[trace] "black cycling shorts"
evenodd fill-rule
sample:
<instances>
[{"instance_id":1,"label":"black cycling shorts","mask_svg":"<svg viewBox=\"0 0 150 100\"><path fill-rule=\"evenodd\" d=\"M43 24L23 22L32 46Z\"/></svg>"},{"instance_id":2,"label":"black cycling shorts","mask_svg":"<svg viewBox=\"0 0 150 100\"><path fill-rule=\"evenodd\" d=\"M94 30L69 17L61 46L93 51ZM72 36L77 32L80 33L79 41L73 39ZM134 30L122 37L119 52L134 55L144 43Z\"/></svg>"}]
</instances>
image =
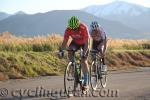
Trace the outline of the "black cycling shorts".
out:
<instances>
[{"instance_id":1,"label":"black cycling shorts","mask_svg":"<svg viewBox=\"0 0 150 100\"><path fill-rule=\"evenodd\" d=\"M76 43L73 41L72 40L69 46L69 50L72 50L76 52L77 51L81 49L82 48L83 50L85 45L83 44L84 45L80 45ZM88 50L85 56L87 57L89 52L89 50Z\"/></svg>"},{"instance_id":2,"label":"black cycling shorts","mask_svg":"<svg viewBox=\"0 0 150 100\"><path fill-rule=\"evenodd\" d=\"M69 50L71 50L75 51L80 50L81 47L83 49L84 48L84 44L82 45L77 44L73 41L72 40L69 46Z\"/></svg>"}]
</instances>

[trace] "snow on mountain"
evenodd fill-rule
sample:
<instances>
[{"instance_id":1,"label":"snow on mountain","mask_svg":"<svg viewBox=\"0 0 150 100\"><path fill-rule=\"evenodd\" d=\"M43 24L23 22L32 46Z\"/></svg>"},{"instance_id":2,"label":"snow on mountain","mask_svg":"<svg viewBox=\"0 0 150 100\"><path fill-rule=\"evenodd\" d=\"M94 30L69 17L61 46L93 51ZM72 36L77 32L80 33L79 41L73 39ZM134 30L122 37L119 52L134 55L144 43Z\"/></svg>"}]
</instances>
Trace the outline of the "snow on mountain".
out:
<instances>
[{"instance_id":1,"label":"snow on mountain","mask_svg":"<svg viewBox=\"0 0 150 100\"><path fill-rule=\"evenodd\" d=\"M125 15L134 16L138 16L143 13L146 12L150 11L149 10L148 8L135 4L129 3L122 1L117 1L104 5L93 5L83 9L85 11L89 13L93 14L97 16L101 16L102 17L110 15Z\"/></svg>"}]
</instances>

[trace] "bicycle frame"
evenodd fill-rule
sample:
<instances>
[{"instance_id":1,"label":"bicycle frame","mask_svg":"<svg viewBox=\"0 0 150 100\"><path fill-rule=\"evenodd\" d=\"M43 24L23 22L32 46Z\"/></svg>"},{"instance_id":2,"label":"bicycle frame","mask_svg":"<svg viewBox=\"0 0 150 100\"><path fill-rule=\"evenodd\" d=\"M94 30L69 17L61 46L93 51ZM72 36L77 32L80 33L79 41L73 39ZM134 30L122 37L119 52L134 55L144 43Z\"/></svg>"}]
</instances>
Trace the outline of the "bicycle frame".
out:
<instances>
[{"instance_id":1,"label":"bicycle frame","mask_svg":"<svg viewBox=\"0 0 150 100\"><path fill-rule=\"evenodd\" d=\"M74 76L78 79L76 80L81 86L82 84L82 79L81 75L82 71L81 68L82 70L81 58L80 58L78 63L76 62L76 58L75 51L73 51L73 57L71 61L73 65L74 63L75 71L75 75L77 76ZM81 48L79 52L80 52L80 57L81 57L83 52ZM79 71L81 73L78 73L78 69ZM79 68L77 68L78 65Z\"/></svg>"}]
</instances>

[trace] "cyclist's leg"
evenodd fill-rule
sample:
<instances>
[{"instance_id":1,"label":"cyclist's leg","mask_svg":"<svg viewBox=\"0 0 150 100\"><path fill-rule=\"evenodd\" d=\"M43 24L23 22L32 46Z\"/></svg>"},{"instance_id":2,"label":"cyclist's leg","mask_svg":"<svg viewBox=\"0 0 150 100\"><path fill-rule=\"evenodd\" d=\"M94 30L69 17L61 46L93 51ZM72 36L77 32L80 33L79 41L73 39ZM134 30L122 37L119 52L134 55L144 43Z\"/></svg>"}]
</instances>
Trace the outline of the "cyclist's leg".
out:
<instances>
[{"instance_id":1,"label":"cyclist's leg","mask_svg":"<svg viewBox=\"0 0 150 100\"><path fill-rule=\"evenodd\" d=\"M103 65L105 65L105 59L104 55L102 57L101 55ZM103 47L104 49L104 44L99 51L100 51L100 54L103 54L103 49L104 51Z\"/></svg>"},{"instance_id":2,"label":"cyclist's leg","mask_svg":"<svg viewBox=\"0 0 150 100\"><path fill-rule=\"evenodd\" d=\"M75 43L74 42L73 40L70 44L68 50L69 48L68 53L69 62L72 62L73 61L74 53L75 53L74 50L75 52L77 48ZM72 77L74 75L74 71L73 66L69 71L71 74L72 72ZM72 50L73 50L73 51L72 52Z\"/></svg>"},{"instance_id":3,"label":"cyclist's leg","mask_svg":"<svg viewBox=\"0 0 150 100\"><path fill-rule=\"evenodd\" d=\"M105 63L105 56L102 56L101 60L102 58L102 65L103 63L102 70L104 72L108 71L107 70L107 65Z\"/></svg>"},{"instance_id":4,"label":"cyclist's leg","mask_svg":"<svg viewBox=\"0 0 150 100\"><path fill-rule=\"evenodd\" d=\"M105 40L101 40L101 42L100 40L96 48L99 52L101 56L103 64L105 65L104 54L104 46Z\"/></svg>"},{"instance_id":5,"label":"cyclist's leg","mask_svg":"<svg viewBox=\"0 0 150 100\"><path fill-rule=\"evenodd\" d=\"M107 65L105 63L105 54L107 46L107 42L106 38L105 38L102 44L101 50L102 54L101 52L102 55L103 53L102 60L103 65Z\"/></svg>"},{"instance_id":6,"label":"cyclist's leg","mask_svg":"<svg viewBox=\"0 0 150 100\"><path fill-rule=\"evenodd\" d=\"M88 83L89 79L88 81L89 77L88 70L88 65L87 58L82 58L81 61L82 65L83 77L83 86L82 90L83 88L83 93L86 94L88 90Z\"/></svg>"},{"instance_id":7,"label":"cyclist's leg","mask_svg":"<svg viewBox=\"0 0 150 100\"><path fill-rule=\"evenodd\" d=\"M69 45L69 50L68 50L68 58L69 58L69 61L72 61L72 58L73 58L75 52L73 52L73 51L77 51L78 48L77 48L77 46L74 41L71 41L70 45ZM74 50L72 51L72 50Z\"/></svg>"},{"instance_id":8,"label":"cyclist's leg","mask_svg":"<svg viewBox=\"0 0 150 100\"><path fill-rule=\"evenodd\" d=\"M99 52L101 56L103 65L102 70L102 71L106 72L107 71L107 67L105 63L105 58L106 44L106 39L105 39L101 41L100 42L97 48L98 48Z\"/></svg>"},{"instance_id":9,"label":"cyclist's leg","mask_svg":"<svg viewBox=\"0 0 150 100\"><path fill-rule=\"evenodd\" d=\"M92 50L100 51L97 49L97 48L99 44L99 41L93 41L92 44ZM95 63L92 69L93 73L94 71L95 73L96 69ZM94 56L92 54L92 59L94 59Z\"/></svg>"},{"instance_id":10,"label":"cyclist's leg","mask_svg":"<svg viewBox=\"0 0 150 100\"><path fill-rule=\"evenodd\" d=\"M81 60L83 73L85 77L83 78L85 78L84 82L85 84L88 80L87 81L88 77L88 65L87 58L82 58Z\"/></svg>"},{"instance_id":11,"label":"cyclist's leg","mask_svg":"<svg viewBox=\"0 0 150 100\"><path fill-rule=\"evenodd\" d=\"M88 70L88 59L87 61L88 57L89 50L88 50L85 56L81 58L82 69L83 73L84 76L82 77L84 78L83 83L85 90L88 88L88 80L89 82L88 77L89 77L88 72L89 68ZM84 46L84 45L82 45L81 47L83 50Z\"/></svg>"},{"instance_id":12,"label":"cyclist's leg","mask_svg":"<svg viewBox=\"0 0 150 100\"><path fill-rule=\"evenodd\" d=\"M103 64L106 65L105 62L105 55L107 48L107 37L105 36L104 42L103 55L104 55L103 58Z\"/></svg>"}]
</instances>

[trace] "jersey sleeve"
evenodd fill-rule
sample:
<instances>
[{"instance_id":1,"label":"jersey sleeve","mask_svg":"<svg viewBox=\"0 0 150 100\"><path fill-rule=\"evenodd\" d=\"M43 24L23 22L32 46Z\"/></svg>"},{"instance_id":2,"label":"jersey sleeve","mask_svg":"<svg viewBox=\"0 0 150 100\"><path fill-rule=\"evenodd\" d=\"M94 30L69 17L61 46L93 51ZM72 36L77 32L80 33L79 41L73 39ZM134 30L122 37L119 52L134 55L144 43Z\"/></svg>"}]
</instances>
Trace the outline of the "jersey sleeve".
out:
<instances>
[{"instance_id":1,"label":"jersey sleeve","mask_svg":"<svg viewBox=\"0 0 150 100\"><path fill-rule=\"evenodd\" d=\"M84 34L84 41L87 41L90 37L89 32L87 27L85 25Z\"/></svg>"},{"instance_id":2,"label":"jersey sleeve","mask_svg":"<svg viewBox=\"0 0 150 100\"><path fill-rule=\"evenodd\" d=\"M69 38L69 31L70 30L66 29L64 35L64 40L68 40Z\"/></svg>"},{"instance_id":3,"label":"jersey sleeve","mask_svg":"<svg viewBox=\"0 0 150 100\"><path fill-rule=\"evenodd\" d=\"M101 33L103 41L106 37L106 34L103 28L102 27L100 31Z\"/></svg>"}]
</instances>

